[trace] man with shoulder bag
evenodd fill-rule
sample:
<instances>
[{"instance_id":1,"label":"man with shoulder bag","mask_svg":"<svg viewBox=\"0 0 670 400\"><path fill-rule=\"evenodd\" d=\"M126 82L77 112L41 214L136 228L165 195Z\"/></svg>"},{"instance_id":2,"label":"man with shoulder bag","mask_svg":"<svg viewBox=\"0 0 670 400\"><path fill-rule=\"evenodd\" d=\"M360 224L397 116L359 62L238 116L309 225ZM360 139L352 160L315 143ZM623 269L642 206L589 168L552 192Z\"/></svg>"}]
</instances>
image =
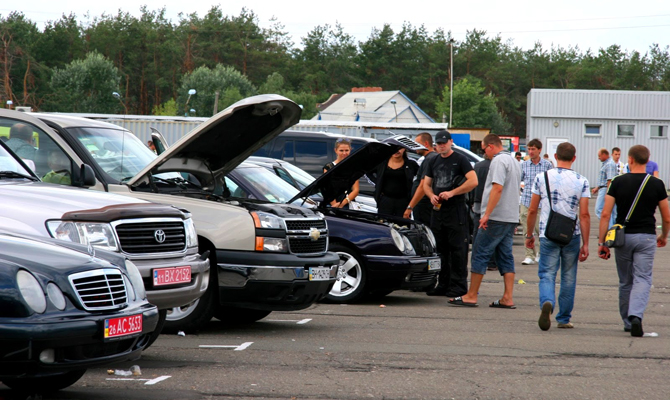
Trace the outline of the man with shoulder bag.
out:
<instances>
[{"instance_id":1,"label":"man with shoulder bag","mask_svg":"<svg viewBox=\"0 0 670 400\"><path fill-rule=\"evenodd\" d=\"M538 324L543 331L550 330L551 318L556 300L555 289L557 272L561 271L560 291L558 296L559 312L556 317L558 328L575 328L571 321L575 295L578 261L584 262L589 256L588 250L590 223L590 215L588 209L590 193L588 180L571 169L572 165L576 158L576 149L572 144L565 142L558 145L555 155L557 167L536 176L532 188L532 195L527 220L527 230L530 234L525 236L525 246L533 249L535 242L533 232L539 208L541 209L539 228L540 248L541 257L538 268L539 284L539 296L541 311Z\"/></svg>"},{"instance_id":2,"label":"man with shoulder bag","mask_svg":"<svg viewBox=\"0 0 670 400\"><path fill-rule=\"evenodd\" d=\"M615 205L619 211L616 220L616 225L620 225L617 232L610 234L609 244L616 247L615 258L619 280L619 311L624 324L624 331L635 337L643 337L642 319L649 299L652 282L652 271L656 247L665 247L670 229L670 210L668 206L668 196L664 184L661 180L646 173L646 167L650 152L645 146L635 145L629 149L628 156L629 174L620 175L613 179L607 192L599 226L599 258L610 259L610 250L606 244L609 218ZM656 236L655 208L658 207L662 218L662 232Z\"/></svg>"}]
</instances>

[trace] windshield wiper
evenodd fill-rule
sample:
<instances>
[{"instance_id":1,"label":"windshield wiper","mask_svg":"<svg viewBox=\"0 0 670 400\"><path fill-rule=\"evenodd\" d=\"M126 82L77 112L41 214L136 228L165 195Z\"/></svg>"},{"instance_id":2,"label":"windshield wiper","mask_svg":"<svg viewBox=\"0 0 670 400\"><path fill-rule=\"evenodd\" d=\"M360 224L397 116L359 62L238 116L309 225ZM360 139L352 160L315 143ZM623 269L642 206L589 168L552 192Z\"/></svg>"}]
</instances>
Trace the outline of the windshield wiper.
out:
<instances>
[{"instance_id":1,"label":"windshield wiper","mask_svg":"<svg viewBox=\"0 0 670 400\"><path fill-rule=\"evenodd\" d=\"M13 171L0 171L0 178L18 178L27 179L33 181L38 181L39 179L35 177Z\"/></svg>"}]
</instances>

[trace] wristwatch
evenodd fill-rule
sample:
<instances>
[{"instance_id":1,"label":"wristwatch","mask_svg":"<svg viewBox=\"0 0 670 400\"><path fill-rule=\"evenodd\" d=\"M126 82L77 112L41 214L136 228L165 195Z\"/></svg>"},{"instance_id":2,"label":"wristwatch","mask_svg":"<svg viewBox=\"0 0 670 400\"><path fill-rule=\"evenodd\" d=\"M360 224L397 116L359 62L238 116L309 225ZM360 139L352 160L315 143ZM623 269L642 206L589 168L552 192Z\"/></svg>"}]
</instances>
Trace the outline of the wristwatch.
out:
<instances>
[{"instance_id":1,"label":"wristwatch","mask_svg":"<svg viewBox=\"0 0 670 400\"><path fill-rule=\"evenodd\" d=\"M534 238L534 235L530 235L528 236L529 235L525 236L526 239L530 239Z\"/></svg>"},{"instance_id":2,"label":"wristwatch","mask_svg":"<svg viewBox=\"0 0 670 400\"><path fill-rule=\"evenodd\" d=\"M407 206L407 210L413 210L413 207L409 206Z\"/></svg>"},{"instance_id":3,"label":"wristwatch","mask_svg":"<svg viewBox=\"0 0 670 400\"><path fill-rule=\"evenodd\" d=\"M598 243L598 246L606 246L606 243Z\"/></svg>"}]
</instances>

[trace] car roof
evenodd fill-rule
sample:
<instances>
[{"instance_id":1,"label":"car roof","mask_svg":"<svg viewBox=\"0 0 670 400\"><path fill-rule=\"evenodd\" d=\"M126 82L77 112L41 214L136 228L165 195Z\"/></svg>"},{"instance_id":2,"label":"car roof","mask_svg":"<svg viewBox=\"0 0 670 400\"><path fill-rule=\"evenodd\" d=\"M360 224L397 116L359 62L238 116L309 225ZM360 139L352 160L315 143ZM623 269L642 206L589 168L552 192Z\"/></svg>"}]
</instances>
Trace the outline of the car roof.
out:
<instances>
[{"instance_id":1,"label":"car roof","mask_svg":"<svg viewBox=\"0 0 670 400\"><path fill-rule=\"evenodd\" d=\"M82 127L93 127L127 130L121 126L98 120L55 113L31 113L29 114L44 121L48 121L57 124L63 128Z\"/></svg>"}]
</instances>

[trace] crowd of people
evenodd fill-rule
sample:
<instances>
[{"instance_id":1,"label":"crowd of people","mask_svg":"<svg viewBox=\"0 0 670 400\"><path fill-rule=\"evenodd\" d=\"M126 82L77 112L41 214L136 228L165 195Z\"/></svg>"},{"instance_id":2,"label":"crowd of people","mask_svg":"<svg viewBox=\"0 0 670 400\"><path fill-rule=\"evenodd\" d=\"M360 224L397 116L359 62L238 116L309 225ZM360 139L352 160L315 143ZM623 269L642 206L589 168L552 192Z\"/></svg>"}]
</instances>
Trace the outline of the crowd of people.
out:
<instances>
[{"instance_id":1,"label":"crowd of people","mask_svg":"<svg viewBox=\"0 0 670 400\"><path fill-rule=\"evenodd\" d=\"M542 157L542 142L535 138L527 143L528 154L524 159L521 153L510 154L496 134L489 134L482 139L481 147L486 159L472 166L464 156L454 151L450 133L444 130L435 133L435 139L428 133L420 133L414 140L425 147L418 162L410 161L403 147L367 175L375 185L375 196L379 213L414 219L429 226L434 233L442 264L437 284L426 293L431 296L447 296L449 305L477 308L480 286L487 271L499 271L504 283L502 296L488 305L493 308L514 309L515 263L512 248L515 229L521 222L525 243L525 256L521 265L538 264L540 317L537 324L542 331L549 330L557 301L556 279L560 271L560 287L558 297L557 328L573 329L572 312L575 304L578 264L589 258L589 234L591 227L589 199L596 194L595 212L598 219L598 257L609 260L611 250L605 239L608 230L618 224L625 239L623 245L613 249L619 280L619 310L625 331L636 337L643 336L642 322L651 289L653 263L656 248L665 246L670 228L670 212L666 188L658 176L658 165L650 160L649 149L641 145L632 146L627 152L627 164L620 160L621 148L599 149L598 156L601 166L596 185L592 187L587 179L571 168L577 156L575 146L567 142L558 145L552 161L546 152ZM343 140L336 143L337 160L324 166L324 172L345 158L351 150L350 142ZM332 202L332 207L346 207L358 193L357 182L345 196ZM470 229L467 215L471 211L474 216L469 287L467 270ZM661 233L656 232L655 212L658 207L662 218ZM559 217L563 218L561 224L563 237L556 238ZM466 202L466 195L472 191L472 203Z\"/></svg>"}]
</instances>

